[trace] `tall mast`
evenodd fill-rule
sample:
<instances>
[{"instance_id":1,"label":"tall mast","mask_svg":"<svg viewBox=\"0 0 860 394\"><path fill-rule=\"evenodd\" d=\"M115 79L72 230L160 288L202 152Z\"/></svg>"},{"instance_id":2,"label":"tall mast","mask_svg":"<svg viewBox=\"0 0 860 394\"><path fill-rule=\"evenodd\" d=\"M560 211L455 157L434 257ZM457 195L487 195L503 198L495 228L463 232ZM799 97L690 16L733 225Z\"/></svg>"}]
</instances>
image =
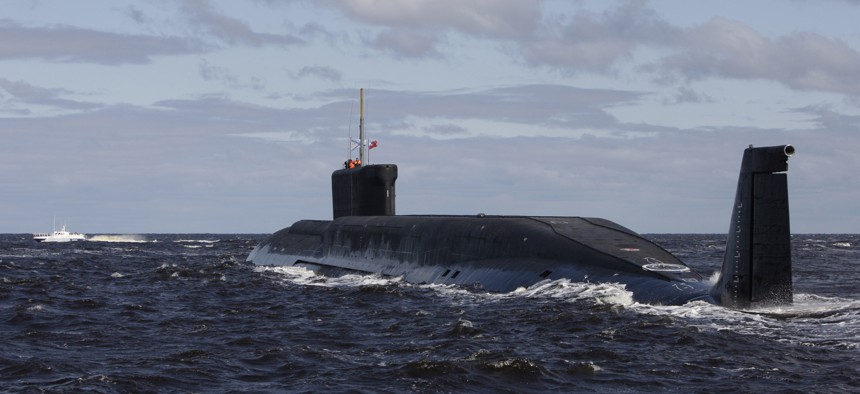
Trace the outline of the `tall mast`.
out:
<instances>
[{"instance_id":1,"label":"tall mast","mask_svg":"<svg viewBox=\"0 0 860 394\"><path fill-rule=\"evenodd\" d=\"M359 140L359 145L360 150L359 155L359 159L363 166L367 162L365 161L366 151L365 138L364 115L363 87L360 90L360 109Z\"/></svg>"}]
</instances>

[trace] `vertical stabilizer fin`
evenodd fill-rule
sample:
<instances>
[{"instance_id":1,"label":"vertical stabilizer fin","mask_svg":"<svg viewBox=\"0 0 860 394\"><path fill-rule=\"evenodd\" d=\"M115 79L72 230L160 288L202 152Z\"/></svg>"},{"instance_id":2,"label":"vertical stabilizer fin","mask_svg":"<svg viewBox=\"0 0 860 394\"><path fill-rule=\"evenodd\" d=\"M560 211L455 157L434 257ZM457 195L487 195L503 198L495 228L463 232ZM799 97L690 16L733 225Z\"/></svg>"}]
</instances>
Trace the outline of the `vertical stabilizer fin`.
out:
<instances>
[{"instance_id":1,"label":"vertical stabilizer fin","mask_svg":"<svg viewBox=\"0 0 860 394\"><path fill-rule=\"evenodd\" d=\"M743 309L759 306L769 306L791 304L793 300L789 212L787 184L787 159L796 152L791 145L749 148L744 151L722 269L719 279L712 290L712 294L717 301L724 306Z\"/></svg>"}]
</instances>

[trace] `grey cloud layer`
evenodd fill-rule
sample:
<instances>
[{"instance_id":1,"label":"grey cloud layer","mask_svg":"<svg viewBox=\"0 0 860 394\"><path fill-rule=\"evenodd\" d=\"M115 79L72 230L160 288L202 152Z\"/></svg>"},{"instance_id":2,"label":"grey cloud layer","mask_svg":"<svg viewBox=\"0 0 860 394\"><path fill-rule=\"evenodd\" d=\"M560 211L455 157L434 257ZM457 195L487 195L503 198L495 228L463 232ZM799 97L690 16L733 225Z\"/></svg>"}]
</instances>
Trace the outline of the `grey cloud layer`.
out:
<instances>
[{"instance_id":1,"label":"grey cloud layer","mask_svg":"<svg viewBox=\"0 0 860 394\"><path fill-rule=\"evenodd\" d=\"M400 57L441 56L445 34L455 32L512 46L517 57L534 66L554 68L567 73L589 72L610 73L621 67L635 65L642 70L650 70L656 79L664 80L676 76L690 80L711 77L772 80L794 89L813 90L860 95L860 82L855 71L860 68L860 52L840 40L809 32L799 32L775 38L768 38L745 24L717 16L703 25L684 28L673 26L651 10L645 2L629 2L601 14L580 10L571 15L541 15L538 2L432 1L376 3L370 8L365 0L333 2L347 14L358 21L383 29L367 40L374 46ZM666 53L658 62L638 64L633 52L643 48Z\"/></svg>"},{"instance_id":2,"label":"grey cloud layer","mask_svg":"<svg viewBox=\"0 0 860 394\"><path fill-rule=\"evenodd\" d=\"M508 48L514 60L567 73L612 73L629 66L649 71L655 80L669 81L676 77L692 80L714 77L773 80L793 89L860 95L860 79L855 71L860 68L860 52L843 41L811 32L802 32L771 38L740 22L716 17L704 24L685 28L673 26L656 14L643 2L624 3L600 14L580 10L568 15L542 15L541 3L528 1L445 0L377 3L369 0L342 0L315 4L320 7L334 7L370 30L342 33L333 27L307 26L298 30L299 34L363 41L370 47L390 53L399 58L445 57L446 35L454 33L489 41ZM153 56L194 54L212 51L220 45L252 46L275 45L285 47L305 44L307 39L291 34L274 34L255 31L248 22L221 13L205 0L185 0L177 11L196 34L167 36L122 34L67 26L28 27L6 20L0 22L0 59L42 59L61 62L87 62L112 65L149 62ZM635 59L635 52L641 48L663 53L657 61L643 61ZM149 20L139 9L133 9L127 13L130 20L142 23ZM324 72L329 79L338 71L311 69L307 72Z\"/></svg>"},{"instance_id":3,"label":"grey cloud layer","mask_svg":"<svg viewBox=\"0 0 860 394\"><path fill-rule=\"evenodd\" d=\"M41 59L60 62L79 62L115 65L133 63L148 63L154 55L180 55L203 52L205 46L195 40L175 37L160 37L111 33L66 26L38 27L25 27L6 21L0 21L0 59Z\"/></svg>"},{"instance_id":4,"label":"grey cloud layer","mask_svg":"<svg viewBox=\"0 0 860 394\"><path fill-rule=\"evenodd\" d=\"M361 1L301 2L324 12L339 10L356 24L285 27L285 33L263 32L251 23L216 8L212 2L197 0L165 4L186 29L164 29L170 34L118 33L68 26L26 26L13 21L0 21L0 61L23 59L117 65L150 63L163 57L193 56L188 63L212 91L167 91L146 104L134 105L69 100L64 97L110 98L0 75L0 113L16 115L1 118L0 168L6 190L0 202L20 201L9 215L43 215L45 207L72 202L101 231L272 231L300 217L329 217L324 191L330 186L326 175L344 159L340 148L357 92L341 88L350 77L346 65L308 59L282 74L296 84L322 82L313 93L278 92L291 100L242 102L237 90L259 97L266 94L266 83L205 55L222 49L272 47L278 51L320 42L339 45L367 42L358 55L383 51L407 60L397 64L407 68L421 58L451 56L452 36L472 38L497 48L516 63L573 74L588 73L607 75L629 69L663 81L720 78L772 80L797 90L816 90L857 96L858 51L842 41L806 31L771 38L740 22L719 18L685 28L671 25L640 2L626 3L601 13L575 11L566 15L547 15L538 1L442 1L374 2L372 8ZM613 115L612 107L641 104L654 92L574 87L564 78L522 79L507 85L466 86L461 90L416 91L393 84L369 91L370 121L380 145L372 157L401 164L398 207L403 213L474 213L492 208L494 213L595 215L622 219L630 227L650 231L723 230L740 150L748 144L795 143L799 150L791 165L793 217L815 230L856 230L856 206L860 160L860 119L817 105L788 109L807 120L794 130L729 127L680 128L626 123ZM562 137L473 137L472 120L509 127L553 127L565 130L594 129L628 138L605 138L591 134ZM708 103L715 99L688 86L672 87L667 103ZM132 23L153 23L151 9L133 8L126 15ZM48 116L32 116L29 108L58 108ZM827 191L830 213L818 206L823 190ZM7 223L33 223L33 217L9 217ZM109 223L111 217L133 218L145 222ZM657 53L647 62L636 57L643 50ZM266 3L277 13L285 3L273 1ZM521 201L539 201L526 213ZM425 133L395 133L404 129L420 129ZM675 220L691 224L690 228L675 227ZM51 171L61 165L75 171ZM21 225L6 231L31 230Z\"/></svg>"}]
</instances>

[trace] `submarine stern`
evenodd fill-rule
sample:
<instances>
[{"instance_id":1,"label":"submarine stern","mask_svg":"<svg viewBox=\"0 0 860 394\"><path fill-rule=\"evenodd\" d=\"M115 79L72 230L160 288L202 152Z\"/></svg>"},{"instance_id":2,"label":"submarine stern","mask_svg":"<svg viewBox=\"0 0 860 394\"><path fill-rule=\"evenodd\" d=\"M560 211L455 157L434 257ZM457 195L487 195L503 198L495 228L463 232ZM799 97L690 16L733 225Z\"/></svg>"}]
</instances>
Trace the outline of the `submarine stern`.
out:
<instances>
[{"instance_id":1,"label":"submarine stern","mask_svg":"<svg viewBox=\"0 0 860 394\"><path fill-rule=\"evenodd\" d=\"M712 296L723 306L739 309L745 309L766 306L787 305L793 303L791 245L787 180L788 160L796 151L790 144L770 147L746 148L743 156L720 278L712 289Z\"/></svg>"}]
</instances>

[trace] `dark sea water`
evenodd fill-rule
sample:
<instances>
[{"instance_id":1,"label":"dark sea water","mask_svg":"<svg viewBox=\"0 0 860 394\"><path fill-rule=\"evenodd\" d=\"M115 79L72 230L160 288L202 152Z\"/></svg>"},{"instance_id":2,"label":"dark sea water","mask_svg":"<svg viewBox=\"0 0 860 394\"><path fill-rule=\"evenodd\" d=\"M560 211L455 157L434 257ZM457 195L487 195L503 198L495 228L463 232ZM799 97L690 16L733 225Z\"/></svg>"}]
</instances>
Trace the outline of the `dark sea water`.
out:
<instances>
[{"instance_id":1,"label":"dark sea water","mask_svg":"<svg viewBox=\"0 0 860 394\"><path fill-rule=\"evenodd\" d=\"M0 235L0 390L11 392L540 392L860 392L860 235L794 235L795 306L752 312L735 311L702 303L671 307L636 304L620 286L555 281L508 294L475 293L461 288L410 285L394 279L354 276L323 278L299 268L254 267L244 259L262 235L189 235L99 236L92 241L69 244L38 244L27 234ZM720 235L648 235L705 275L719 268L725 237Z\"/></svg>"}]
</instances>

